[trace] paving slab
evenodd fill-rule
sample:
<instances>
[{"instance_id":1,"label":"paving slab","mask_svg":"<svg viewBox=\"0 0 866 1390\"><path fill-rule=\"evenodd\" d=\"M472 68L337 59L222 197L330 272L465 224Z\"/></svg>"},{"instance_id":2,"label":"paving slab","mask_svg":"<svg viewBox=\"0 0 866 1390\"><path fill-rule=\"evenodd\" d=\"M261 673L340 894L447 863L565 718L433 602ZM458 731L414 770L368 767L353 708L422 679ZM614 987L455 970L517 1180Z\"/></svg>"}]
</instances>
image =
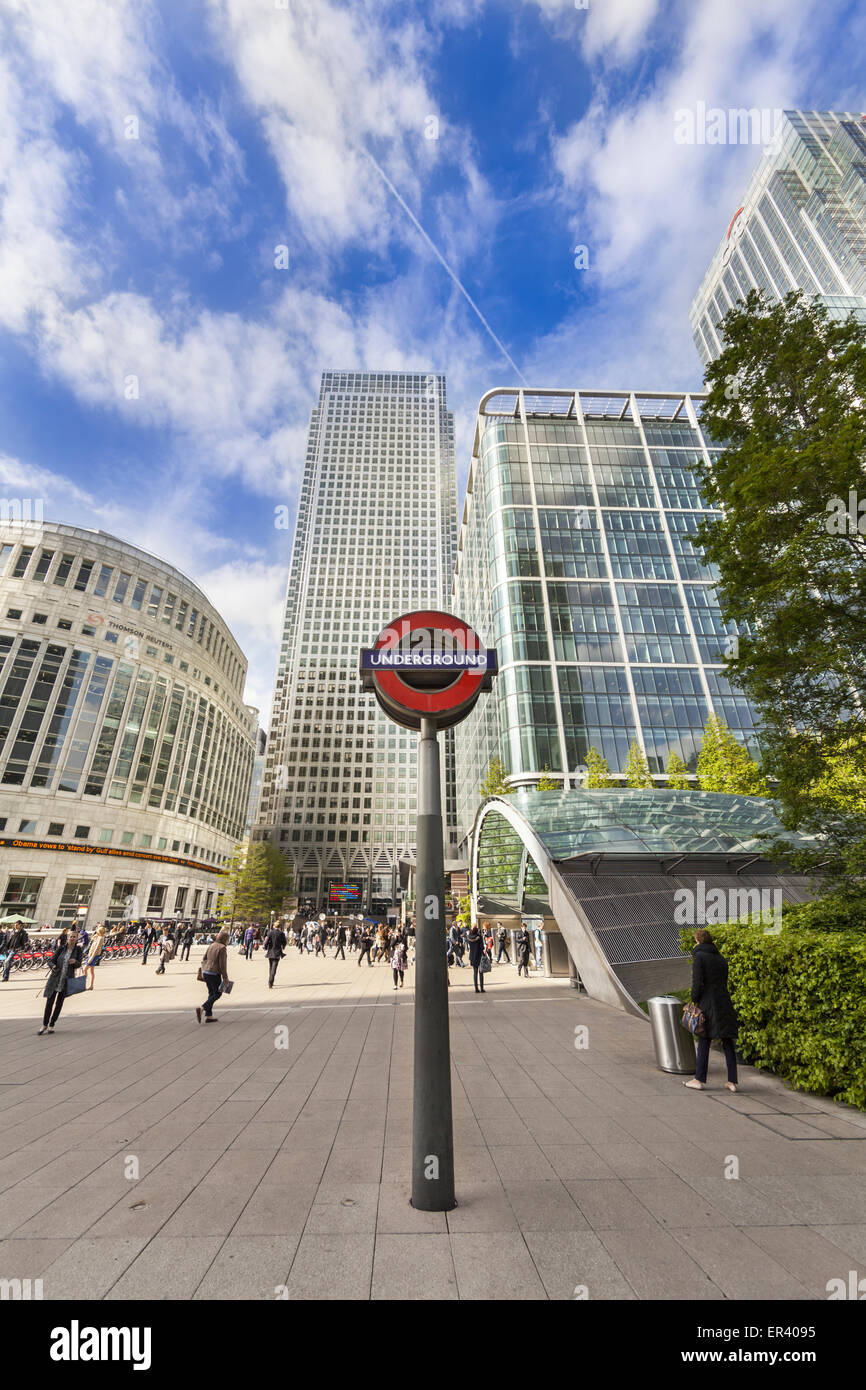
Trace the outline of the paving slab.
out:
<instances>
[{"instance_id":1,"label":"paving slab","mask_svg":"<svg viewBox=\"0 0 866 1390\"><path fill-rule=\"evenodd\" d=\"M456 1206L446 1214L411 1208L413 978L395 999L388 970L293 955L282 964L278 991L268 992L263 961L238 970L237 990L220 1005L221 1026L204 1030L194 1020L196 958L146 988L129 961L105 967L97 988L45 1048L34 1032L34 1000L16 989L0 992L0 1043L19 1083L0 1088L0 1276L44 1279L46 1298L78 1298L446 1300L825 1299L827 1281L866 1264L866 1116L825 1099L792 1092L773 1076L743 1068L739 1093L726 1093L714 1054L708 1091L694 1095L656 1068L647 1025L574 993L563 980L518 981L514 967L498 966L482 1002L457 970L450 991ZM76 1068L84 1054L90 1071L74 1097L58 1080L58 1068ZM590 1049L573 1047L577 1025L589 1028ZM138 1178L125 1177L131 1156L138 1162ZM290 1048L276 1045L286 1026Z\"/></svg>"}]
</instances>

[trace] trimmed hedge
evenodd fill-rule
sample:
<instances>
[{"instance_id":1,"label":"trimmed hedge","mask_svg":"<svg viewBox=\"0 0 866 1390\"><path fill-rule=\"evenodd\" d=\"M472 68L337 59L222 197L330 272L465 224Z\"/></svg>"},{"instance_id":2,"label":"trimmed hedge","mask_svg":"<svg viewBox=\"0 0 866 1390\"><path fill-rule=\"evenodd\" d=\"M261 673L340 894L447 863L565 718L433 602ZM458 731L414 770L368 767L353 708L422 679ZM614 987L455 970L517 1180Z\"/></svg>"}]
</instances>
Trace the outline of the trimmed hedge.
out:
<instances>
[{"instance_id":1,"label":"trimmed hedge","mask_svg":"<svg viewBox=\"0 0 866 1390\"><path fill-rule=\"evenodd\" d=\"M827 895L814 901L800 904L783 904L783 926L800 929L804 928L828 932L851 931L866 933L866 895L852 898L835 895Z\"/></svg>"},{"instance_id":2,"label":"trimmed hedge","mask_svg":"<svg viewBox=\"0 0 866 1390\"><path fill-rule=\"evenodd\" d=\"M813 930L801 927L766 936L761 926L728 924L710 928L713 940L729 965L729 988L740 1026L737 1046L748 1063L776 1072L793 1088L826 1095L866 1110L866 937L858 930ZM680 932L681 947L689 954L694 944L694 927Z\"/></svg>"}]
</instances>

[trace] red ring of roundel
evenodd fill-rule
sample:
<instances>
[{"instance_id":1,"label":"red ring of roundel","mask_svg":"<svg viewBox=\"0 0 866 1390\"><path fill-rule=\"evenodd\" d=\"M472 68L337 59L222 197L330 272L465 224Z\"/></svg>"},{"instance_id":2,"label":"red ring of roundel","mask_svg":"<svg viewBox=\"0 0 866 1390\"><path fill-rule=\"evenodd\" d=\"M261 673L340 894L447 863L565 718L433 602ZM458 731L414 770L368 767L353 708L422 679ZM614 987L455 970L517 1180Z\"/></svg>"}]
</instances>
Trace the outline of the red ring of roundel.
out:
<instances>
[{"instance_id":1,"label":"red ring of roundel","mask_svg":"<svg viewBox=\"0 0 866 1390\"><path fill-rule=\"evenodd\" d=\"M395 703L415 713L432 714L448 712L462 705L476 694L484 677L484 672L463 671L456 682L443 690L414 690L405 683L395 670L374 672L374 679L384 693ZM411 615L409 622L409 632L422 628L441 628L441 614L431 611L422 611ZM478 641L477 636L463 620L451 618L449 624L450 628L458 627ZM385 628L375 644L376 649L384 645Z\"/></svg>"}]
</instances>

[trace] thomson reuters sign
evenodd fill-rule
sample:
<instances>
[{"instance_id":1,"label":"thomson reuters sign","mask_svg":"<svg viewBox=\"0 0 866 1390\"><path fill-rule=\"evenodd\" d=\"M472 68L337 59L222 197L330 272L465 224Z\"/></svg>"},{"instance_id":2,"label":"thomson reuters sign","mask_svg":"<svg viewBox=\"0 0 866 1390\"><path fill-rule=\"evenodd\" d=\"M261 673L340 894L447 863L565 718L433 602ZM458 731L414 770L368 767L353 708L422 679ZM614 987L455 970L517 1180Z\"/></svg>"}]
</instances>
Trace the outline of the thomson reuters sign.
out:
<instances>
[{"instance_id":1,"label":"thomson reuters sign","mask_svg":"<svg viewBox=\"0 0 866 1390\"><path fill-rule=\"evenodd\" d=\"M381 632L372 647L361 650L360 671L362 689L374 692L381 707L397 723L411 729L420 729L422 718L432 719L438 728L447 728L468 716L482 690L489 690L497 670L496 651L485 647L476 633L462 620L439 611L421 610L397 618Z\"/></svg>"}]
</instances>

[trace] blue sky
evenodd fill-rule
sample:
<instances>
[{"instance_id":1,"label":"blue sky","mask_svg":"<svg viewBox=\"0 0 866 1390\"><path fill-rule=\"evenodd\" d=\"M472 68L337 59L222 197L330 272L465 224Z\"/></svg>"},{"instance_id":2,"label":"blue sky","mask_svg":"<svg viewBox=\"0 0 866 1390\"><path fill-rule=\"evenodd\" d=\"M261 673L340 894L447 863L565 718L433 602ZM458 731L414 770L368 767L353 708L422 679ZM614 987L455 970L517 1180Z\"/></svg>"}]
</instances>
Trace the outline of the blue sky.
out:
<instances>
[{"instance_id":1,"label":"blue sky","mask_svg":"<svg viewBox=\"0 0 866 1390\"><path fill-rule=\"evenodd\" d=\"M130 0L4 0L0 25L0 493L42 499L46 517L105 529L164 556L201 584L225 615L251 661L246 697L268 714L291 534L274 528L274 507L296 504L308 420L322 369L444 370L455 415L461 499L477 402L485 390L524 378L529 385L697 390L703 377L686 321L688 305L761 151L759 145L681 145L674 140L675 112L697 106L862 110L866 14L861 4L796 0L589 0L586 9L568 0ZM482 323L416 227L416 218L484 317ZM574 247L588 248L589 268L574 269ZM277 246L288 247L288 269L274 266Z\"/></svg>"}]
</instances>

